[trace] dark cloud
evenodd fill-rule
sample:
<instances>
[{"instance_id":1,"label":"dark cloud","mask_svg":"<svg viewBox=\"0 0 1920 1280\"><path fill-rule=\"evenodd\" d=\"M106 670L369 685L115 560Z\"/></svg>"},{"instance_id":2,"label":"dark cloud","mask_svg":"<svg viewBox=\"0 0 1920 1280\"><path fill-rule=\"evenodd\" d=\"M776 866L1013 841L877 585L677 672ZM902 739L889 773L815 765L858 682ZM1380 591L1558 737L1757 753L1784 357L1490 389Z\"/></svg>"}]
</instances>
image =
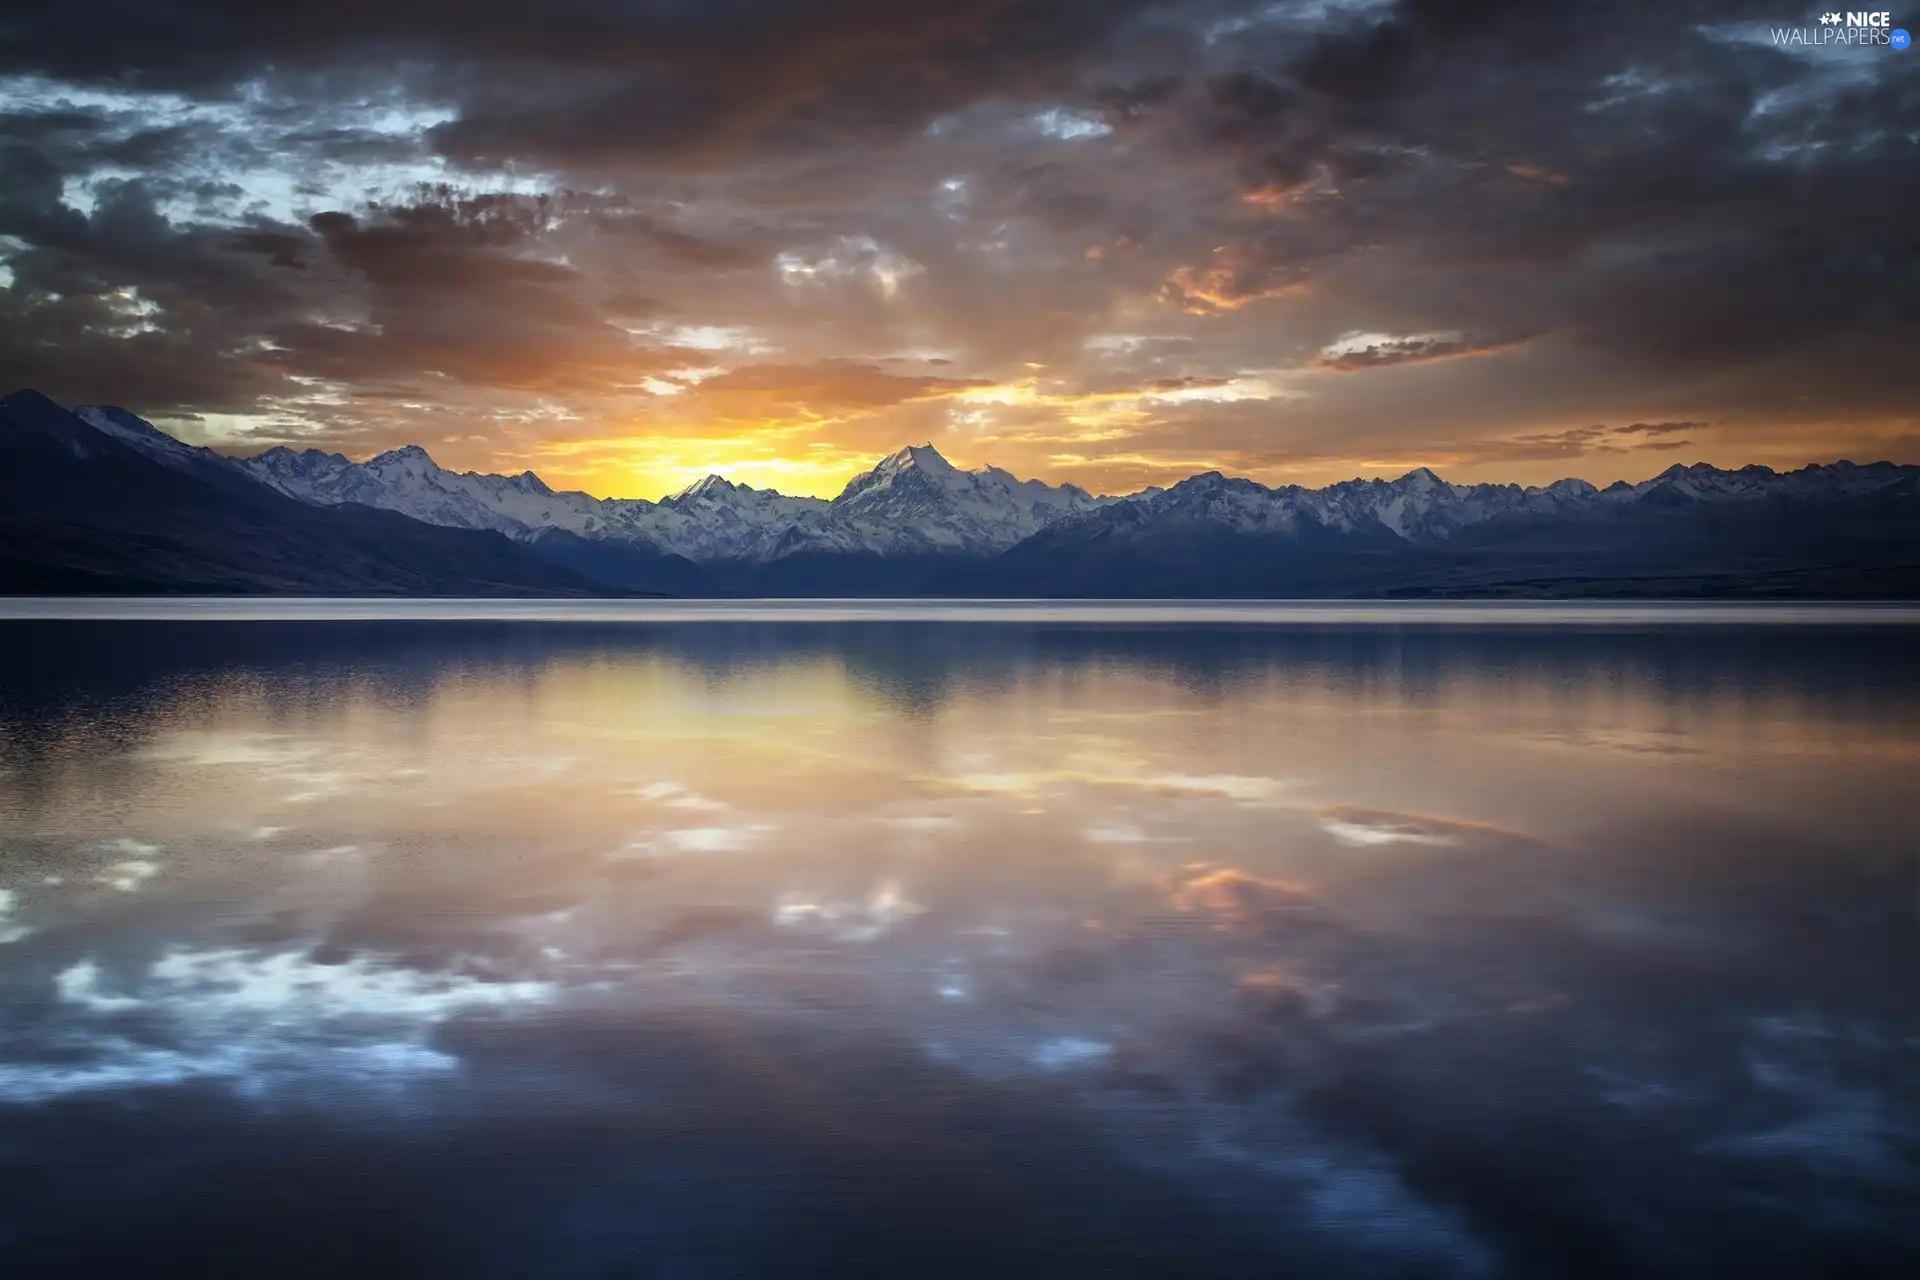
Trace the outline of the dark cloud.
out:
<instances>
[{"instance_id":1,"label":"dark cloud","mask_svg":"<svg viewBox=\"0 0 1920 1280\"><path fill-rule=\"evenodd\" d=\"M1314 367L1340 372L1354 372L1403 364L1412 364L1470 356L1492 354L1515 346L1518 340L1501 341L1465 336L1419 336L1407 338L1388 338L1357 345L1330 348L1312 361Z\"/></svg>"},{"instance_id":2,"label":"dark cloud","mask_svg":"<svg viewBox=\"0 0 1920 1280\"><path fill-rule=\"evenodd\" d=\"M1486 462L1511 462L1564 458L1568 459L1638 451L1668 451L1693 445L1689 438L1666 438L1679 432L1705 431L1708 424L1695 422L1636 423L1618 427L1591 425L1550 432L1532 432L1496 439L1456 441L1449 447L1452 456Z\"/></svg>"},{"instance_id":3,"label":"dark cloud","mask_svg":"<svg viewBox=\"0 0 1920 1280\"><path fill-rule=\"evenodd\" d=\"M1637 422L1618 427L1613 429L1616 434L1629 435L1664 436L1700 430L1709 425L1702 422L1681 421L1677 422L1659 422L1655 423Z\"/></svg>"},{"instance_id":4,"label":"dark cloud","mask_svg":"<svg viewBox=\"0 0 1920 1280\"><path fill-rule=\"evenodd\" d=\"M1919 259L1909 227L1920 198L1913 140L1886 126L1916 94L1911 78L1878 76L1871 64L1797 61L1742 23L1782 19L1760 8L1615 5L1543 13L1510 5L1402 3L1382 22L1332 34L1294 62L1214 78L1201 103L1202 134L1243 168L1249 188L1296 210L1283 234L1260 232L1242 243L1255 271L1319 263L1329 291L1368 298L1374 329L1474 328L1477 320L1558 333L1670 375L1739 372L1768 385L1790 366L1810 371L1850 340L1878 352L1896 331L1912 339ZM1886 363L1875 362L1850 397L1890 405L1898 394ZM1428 345L1380 345L1330 367L1351 368L1423 357Z\"/></svg>"},{"instance_id":5,"label":"dark cloud","mask_svg":"<svg viewBox=\"0 0 1920 1280\"><path fill-rule=\"evenodd\" d=\"M588 163L670 156L701 165L739 146L812 144L827 136L912 128L931 114L963 106L978 96L1060 79L1076 58L1141 6L1083 0L958 0L929 15L873 0L739 0L696 7L664 0L630 4L575 0L558 4L504 4L471 11L435 0L283 8L269 20L229 0L200 0L135 11L109 0L65 6L28 1L0 41L0 68L99 85L151 87L219 96L268 73L327 82L371 82L371 61L463 106L457 118L433 129L437 146L464 159Z\"/></svg>"}]
</instances>

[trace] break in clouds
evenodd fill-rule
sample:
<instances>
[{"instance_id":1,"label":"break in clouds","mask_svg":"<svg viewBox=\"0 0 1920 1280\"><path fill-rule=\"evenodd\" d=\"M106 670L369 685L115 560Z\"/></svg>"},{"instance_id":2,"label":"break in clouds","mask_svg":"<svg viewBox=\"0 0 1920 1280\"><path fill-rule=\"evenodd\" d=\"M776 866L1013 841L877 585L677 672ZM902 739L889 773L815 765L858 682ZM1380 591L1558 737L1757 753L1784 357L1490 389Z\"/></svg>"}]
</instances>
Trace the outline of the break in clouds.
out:
<instances>
[{"instance_id":1,"label":"break in clouds","mask_svg":"<svg viewBox=\"0 0 1920 1280\"><path fill-rule=\"evenodd\" d=\"M1676 461L1914 460L1920 441L1900 357L1919 341L1920 66L1890 48L1775 47L1769 27L1816 20L1780 0L1547 7L1470 0L1336 3L959 0L930 11L862 0L620 4L581 0L459 11L416 0L258 8L221 1L20 0L0 33L0 384L133 408L190 438L244 451L286 441L363 454L416 441L449 465L540 474L593 492L653 496L712 470L794 491L829 491L877 454L927 439L955 458L1116 492L1210 468L1308 483L1428 463L1462 479L1639 478Z\"/></svg>"}]
</instances>

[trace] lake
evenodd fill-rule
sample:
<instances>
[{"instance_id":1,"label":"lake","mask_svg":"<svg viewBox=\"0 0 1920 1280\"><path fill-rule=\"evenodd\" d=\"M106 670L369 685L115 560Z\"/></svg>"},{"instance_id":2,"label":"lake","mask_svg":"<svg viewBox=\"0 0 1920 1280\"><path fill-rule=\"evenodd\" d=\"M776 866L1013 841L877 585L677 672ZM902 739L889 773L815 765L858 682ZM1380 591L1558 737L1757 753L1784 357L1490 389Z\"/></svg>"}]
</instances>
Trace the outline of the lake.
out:
<instances>
[{"instance_id":1,"label":"lake","mask_svg":"<svg viewBox=\"0 0 1920 1280\"><path fill-rule=\"evenodd\" d=\"M1920 1275L1920 624L1906 609L1704 606L650 604L10 601L0 612L0 1270L9 1275L916 1276Z\"/></svg>"}]
</instances>

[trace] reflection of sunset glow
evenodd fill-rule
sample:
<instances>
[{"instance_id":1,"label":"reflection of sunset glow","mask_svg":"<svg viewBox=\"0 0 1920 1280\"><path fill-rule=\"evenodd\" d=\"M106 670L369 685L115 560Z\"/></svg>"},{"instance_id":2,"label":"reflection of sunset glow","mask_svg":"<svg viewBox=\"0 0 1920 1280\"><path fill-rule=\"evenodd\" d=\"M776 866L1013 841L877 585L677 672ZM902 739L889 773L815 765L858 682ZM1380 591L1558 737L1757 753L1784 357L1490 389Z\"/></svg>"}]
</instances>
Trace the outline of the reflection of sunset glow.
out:
<instances>
[{"instance_id":1,"label":"reflection of sunset glow","mask_svg":"<svg viewBox=\"0 0 1920 1280\"><path fill-rule=\"evenodd\" d=\"M1260 1223L1395 1263L1481 1259L1482 1241L1378 1134L1326 1131L1326 1097L1425 1118L1458 1103L1463 1077L1507 1108L1552 1099L1531 1126L1591 1116L1644 1167L1703 1168L1700 1142L1771 1177L1809 1161L1832 1196L1834 1167L1899 1170L1883 1135L1909 1104L1887 1086L1882 1049L1907 1033L1884 963L1909 932L1884 907L1911 870L1904 801L1920 734L1902 633L1828 630L1811 656L1794 634L1675 633L1129 626L1123 613L1099 627L760 622L344 633L289 630L274 657L196 648L97 715L45 714L40 738L1 734L0 845L31 852L0 875L0 1000L0 1104L51 1121L51 1104L138 1096L144 1117L191 1089L196 1124L237 1107L252 1132L296 1112L382 1138L404 1116L407 1142L503 1115L574 1157L571 1120L596 1133L639 1117L649 1151L711 1147L711 1125L771 1160L870 1124L893 1177L952 1147L946 1116L984 1117L1024 1097L1075 1132L1073 1176L1098 1157L1172 1192L1256 1205ZM1533 1167L1473 1125L1457 1142ZM938 1141L888 1127L930 1110ZM1023 1169L1034 1149L1025 1118L1008 1131Z\"/></svg>"},{"instance_id":2,"label":"reflection of sunset glow","mask_svg":"<svg viewBox=\"0 0 1920 1280\"><path fill-rule=\"evenodd\" d=\"M1168 906L1179 912L1214 916L1221 928L1248 928L1281 914L1310 910L1316 903L1300 884L1254 875L1235 868L1202 863L1185 867L1168 878Z\"/></svg>"}]
</instances>

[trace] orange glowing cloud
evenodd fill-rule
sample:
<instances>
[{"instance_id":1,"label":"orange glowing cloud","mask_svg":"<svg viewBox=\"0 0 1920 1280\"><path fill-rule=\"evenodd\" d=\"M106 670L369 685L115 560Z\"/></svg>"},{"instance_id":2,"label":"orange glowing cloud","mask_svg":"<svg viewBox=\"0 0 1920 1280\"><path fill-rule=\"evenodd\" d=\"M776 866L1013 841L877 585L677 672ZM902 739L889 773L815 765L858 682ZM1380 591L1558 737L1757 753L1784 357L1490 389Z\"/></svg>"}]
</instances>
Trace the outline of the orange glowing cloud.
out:
<instances>
[{"instance_id":1,"label":"orange glowing cloud","mask_svg":"<svg viewBox=\"0 0 1920 1280\"><path fill-rule=\"evenodd\" d=\"M1235 868L1197 862L1183 867L1168 877L1165 888L1168 907L1182 914L1211 917L1214 929L1229 932L1243 932L1269 927L1281 918L1316 910L1318 903L1300 884L1261 877Z\"/></svg>"}]
</instances>

